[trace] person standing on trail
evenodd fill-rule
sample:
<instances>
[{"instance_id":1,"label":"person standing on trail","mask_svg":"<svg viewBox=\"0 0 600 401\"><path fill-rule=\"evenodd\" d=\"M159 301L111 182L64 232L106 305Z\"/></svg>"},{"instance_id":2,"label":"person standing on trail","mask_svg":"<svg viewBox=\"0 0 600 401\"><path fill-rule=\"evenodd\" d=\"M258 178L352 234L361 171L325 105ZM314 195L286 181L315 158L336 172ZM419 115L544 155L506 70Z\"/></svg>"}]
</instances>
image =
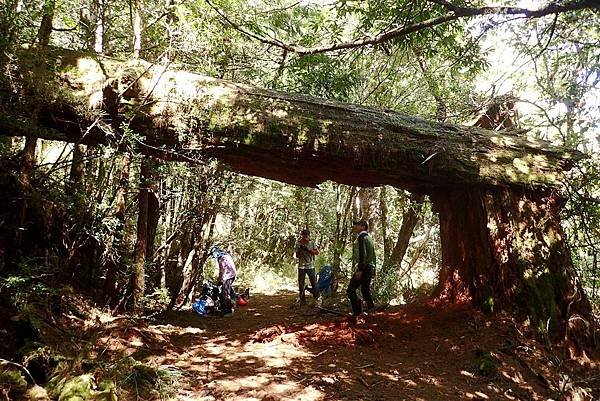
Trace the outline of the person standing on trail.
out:
<instances>
[{"instance_id":1,"label":"person standing on trail","mask_svg":"<svg viewBox=\"0 0 600 401\"><path fill-rule=\"evenodd\" d=\"M350 281L347 290L347 295L350 301L352 308L352 312L354 316L360 315L363 311L362 302L358 297L356 291L360 287L363 299L366 303L368 311L373 310L374 304L371 293L371 281L375 274L376 258L374 246L372 238L368 233L368 223L364 220L360 220L353 223L352 232L358 234L357 240L354 244L353 255L358 255L357 269Z\"/></svg>"},{"instance_id":2,"label":"person standing on trail","mask_svg":"<svg viewBox=\"0 0 600 401\"><path fill-rule=\"evenodd\" d=\"M303 229L299 240L297 240L295 254L298 260L298 274L299 296L300 305L306 305L305 292L305 276L308 275L311 286L313 298L316 302L319 296L315 273L314 262L314 257L320 253L318 249L310 238L310 231L307 229Z\"/></svg>"},{"instance_id":3,"label":"person standing on trail","mask_svg":"<svg viewBox=\"0 0 600 401\"><path fill-rule=\"evenodd\" d=\"M233 308L231 296L232 290L232 284L236 277L237 272L236 271L235 264L230 254L216 246L211 249L212 256L217 260L219 268L219 273L217 285L221 285L221 290L219 294L222 316L231 316L233 313Z\"/></svg>"}]
</instances>

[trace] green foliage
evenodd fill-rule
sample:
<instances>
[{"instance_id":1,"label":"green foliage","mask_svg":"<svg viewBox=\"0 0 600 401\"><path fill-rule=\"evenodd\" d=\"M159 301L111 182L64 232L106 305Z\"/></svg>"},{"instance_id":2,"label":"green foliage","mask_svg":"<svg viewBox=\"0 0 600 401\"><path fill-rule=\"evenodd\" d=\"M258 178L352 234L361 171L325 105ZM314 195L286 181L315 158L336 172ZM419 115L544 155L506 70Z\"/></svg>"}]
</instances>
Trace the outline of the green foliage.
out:
<instances>
[{"instance_id":1,"label":"green foliage","mask_svg":"<svg viewBox=\"0 0 600 401\"><path fill-rule=\"evenodd\" d=\"M23 259L19 265L21 272L20 274L8 275L4 278L0 277L0 290L6 290L5 293L10 294L12 303L17 309L24 311L31 302L37 302L37 300L42 299L54 291L47 283L41 280L48 271L42 266L40 266L40 261L35 259L24 260Z\"/></svg>"},{"instance_id":2,"label":"green foliage","mask_svg":"<svg viewBox=\"0 0 600 401\"><path fill-rule=\"evenodd\" d=\"M13 391L24 392L27 388L27 382L25 378L21 372L17 370L10 369L6 369L2 368L0 371L0 387L6 388L13 389Z\"/></svg>"},{"instance_id":3,"label":"green foliage","mask_svg":"<svg viewBox=\"0 0 600 401\"><path fill-rule=\"evenodd\" d=\"M134 388L147 388L152 389L157 392L161 399L170 397L175 394L178 389L179 382L184 374L176 367L168 365L155 367L146 365L139 363L133 363L128 372L123 378L122 385Z\"/></svg>"},{"instance_id":4,"label":"green foliage","mask_svg":"<svg viewBox=\"0 0 600 401\"><path fill-rule=\"evenodd\" d=\"M25 378L21 372L17 370L4 368L5 367L0 366L0 388L4 397L9 400L14 399L21 399L27 390L28 384Z\"/></svg>"},{"instance_id":5,"label":"green foliage","mask_svg":"<svg viewBox=\"0 0 600 401\"><path fill-rule=\"evenodd\" d=\"M69 378L61 378L55 377L51 386L52 390L51 395L61 401L117 401L117 397L115 393L115 383L111 380L103 380L97 387L93 375L89 374L85 374Z\"/></svg>"},{"instance_id":6,"label":"green foliage","mask_svg":"<svg viewBox=\"0 0 600 401\"><path fill-rule=\"evenodd\" d=\"M497 372L497 368L496 363L493 356L488 352L481 352L482 354L479 359L479 363L478 370L481 375L486 376L491 376Z\"/></svg>"}]
</instances>

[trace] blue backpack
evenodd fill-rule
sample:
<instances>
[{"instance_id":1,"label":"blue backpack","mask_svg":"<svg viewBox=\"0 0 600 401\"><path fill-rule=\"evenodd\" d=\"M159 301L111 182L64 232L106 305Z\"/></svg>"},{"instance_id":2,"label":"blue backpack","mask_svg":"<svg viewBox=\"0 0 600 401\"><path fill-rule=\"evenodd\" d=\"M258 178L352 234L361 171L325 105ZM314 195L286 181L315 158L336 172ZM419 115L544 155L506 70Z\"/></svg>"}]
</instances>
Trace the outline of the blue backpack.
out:
<instances>
[{"instance_id":1,"label":"blue backpack","mask_svg":"<svg viewBox=\"0 0 600 401\"><path fill-rule=\"evenodd\" d=\"M330 295L332 291L333 275L332 267L329 265L324 265L321 269L318 274L317 285L320 293L326 296Z\"/></svg>"},{"instance_id":2,"label":"blue backpack","mask_svg":"<svg viewBox=\"0 0 600 401\"><path fill-rule=\"evenodd\" d=\"M203 316L207 314L206 305L206 299L203 297L199 299L199 300L192 304L192 309L199 314Z\"/></svg>"}]
</instances>

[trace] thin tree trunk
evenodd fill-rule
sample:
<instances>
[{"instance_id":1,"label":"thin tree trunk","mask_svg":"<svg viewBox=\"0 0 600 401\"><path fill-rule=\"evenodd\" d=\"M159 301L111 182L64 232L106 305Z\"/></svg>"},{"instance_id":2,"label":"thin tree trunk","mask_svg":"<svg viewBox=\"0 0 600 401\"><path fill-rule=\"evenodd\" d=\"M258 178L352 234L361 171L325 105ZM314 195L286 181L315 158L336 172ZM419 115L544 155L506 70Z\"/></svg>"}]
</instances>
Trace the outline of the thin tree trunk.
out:
<instances>
[{"instance_id":1,"label":"thin tree trunk","mask_svg":"<svg viewBox=\"0 0 600 401\"><path fill-rule=\"evenodd\" d=\"M143 159L141 163L138 204L137 238L135 248L134 276L135 274L133 295L135 311L141 311L143 307L143 299L145 288L145 268L148 239L148 202L149 192L148 181L150 174L150 168L148 159Z\"/></svg>"},{"instance_id":2,"label":"thin tree trunk","mask_svg":"<svg viewBox=\"0 0 600 401\"><path fill-rule=\"evenodd\" d=\"M362 188L358 191L359 205L359 215L358 217L367 221L369 225L369 229L372 235L376 236L377 234L379 216L378 203L377 201L379 197L376 188Z\"/></svg>"},{"instance_id":3,"label":"thin tree trunk","mask_svg":"<svg viewBox=\"0 0 600 401\"><path fill-rule=\"evenodd\" d=\"M348 193L348 197L344 202L343 193L343 186L338 185L336 196L337 200L336 211L336 229L333 246L333 258L332 265L333 277L338 278L341 270L341 256L347 243L349 234L349 218L355 196L357 189L356 187L350 187Z\"/></svg>"},{"instance_id":4,"label":"thin tree trunk","mask_svg":"<svg viewBox=\"0 0 600 401\"><path fill-rule=\"evenodd\" d=\"M143 22L141 4L143 0L131 0L132 25L133 37L133 58L139 58L142 46L142 26Z\"/></svg>"},{"instance_id":5,"label":"thin tree trunk","mask_svg":"<svg viewBox=\"0 0 600 401\"><path fill-rule=\"evenodd\" d=\"M402 261L407 251L410 240L422 214L422 211L424 196L414 194L409 197L410 200L407 204L407 209L403 214L401 227L397 237L395 245L391 253L388 263L383 265L382 274L383 276L394 270L399 271Z\"/></svg>"},{"instance_id":6,"label":"thin tree trunk","mask_svg":"<svg viewBox=\"0 0 600 401\"><path fill-rule=\"evenodd\" d=\"M37 144L38 140L35 138L26 138L25 144L22 153L21 165L19 175L20 191L20 195L17 207L16 216L17 219L16 224L17 229L15 234L14 249L16 251L16 255L20 255L24 240L24 238L27 233L27 212L29 204L29 199L31 191L31 186L30 181L32 172L35 165Z\"/></svg>"},{"instance_id":7,"label":"thin tree trunk","mask_svg":"<svg viewBox=\"0 0 600 401\"><path fill-rule=\"evenodd\" d=\"M389 237L388 228L388 212L389 214L387 203L387 187L383 186L380 190L379 199L379 208L381 215L381 235L383 243L383 261L382 265L386 267L391 251L391 242Z\"/></svg>"},{"instance_id":8,"label":"thin tree trunk","mask_svg":"<svg viewBox=\"0 0 600 401\"><path fill-rule=\"evenodd\" d=\"M126 205L129 183L131 156L127 151L122 156L117 193L115 200L115 204L114 215L118 222L114 234L112 245L106 265L106 276L103 293L104 303L111 305L116 301L117 279L118 272L124 270L121 254L125 252L125 248L123 242L125 219Z\"/></svg>"},{"instance_id":9,"label":"thin tree trunk","mask_svg":"<svg viewBox=\"0 0 600 401\"><path fill-rule=\"evenodd\" d=\"M202 276L201 268L204 261L207 257L208 251L208 244L212 236L214 228L214 224L216 217L216 209L209 209L204 212L200 226L195 233L195 239L191 250L188 255L182 271L182 275L183 281L178 293L173 296L170 303L169 308L173 308L176 304L181 307L190 301L190 296L199 277ZM202 265L200 263L202 260Z\"/></svg>"},{"instance_id":10,"label":"thin tree trunk","mask_svg":"<svg viewBox=\"0 0 600 401\"><path fill-rule=\"evenodd\" d=\"M44 48L48 46L53 28L52 26L55 8L55 0L47 0L44 2L42 19L38 33L38 43L40 47Z\"/></svg>"},{"instance_id":11,"label":"thin tree trunk","mask_svg":"<svg viewBox=\"0 0 600 401\"><path fill-rule=\"evenodd\" d=\"M147 254L148 260L153 260L155 240L160 216L160 182L161 178L155 162L154 161L150 172L151 178L148 184L148 233Z\"/></svg>"},{"instance_id":12,"label":"thin tree trunk","mask_svg":"<svg viewBox=\"0 0 600 401\"><path fill-rule=\"evenodd\" d=\"M104 41L106 21L106 17L105 0L93 0L95 5L96 16L94 34L94 39L93 43L95 52L101 55L104 51Z\"/></svg>"},{"instance_id":13,"label":"thin tree trunk","mask_svg":"<svg viewBox=\"0 0 600 401\"><path fill-rule=\"evenodd\" d=\"M72 159L70 171L67 186L67 193L71 195L81 194L84 189L84 184L85 166L84 162L85 154L85 145L75 144L73 146Z\"/></svg>"}]
</instances>

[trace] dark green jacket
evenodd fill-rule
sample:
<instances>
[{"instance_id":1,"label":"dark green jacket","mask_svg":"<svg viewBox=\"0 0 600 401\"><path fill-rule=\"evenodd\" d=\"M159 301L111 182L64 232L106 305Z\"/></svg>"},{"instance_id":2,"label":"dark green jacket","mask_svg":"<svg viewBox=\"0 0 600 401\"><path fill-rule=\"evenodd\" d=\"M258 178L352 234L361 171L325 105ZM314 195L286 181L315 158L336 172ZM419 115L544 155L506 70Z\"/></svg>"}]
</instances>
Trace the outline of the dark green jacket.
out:
<instances>
[{"instance_id":1,"label":"dark green jacket","mask_svg":"<svg viewBox=\"0 0 600 401\"><path fill-rule=\"evenodd\" d=\"M374 246L373 241L370 235L365 232L359 233L359 235L354 245L353 253L357 259L358 264L357 270L362 271L368 266L369 266L375 269L376 265L376 258Z\"/></svg>"}]
</instances>

